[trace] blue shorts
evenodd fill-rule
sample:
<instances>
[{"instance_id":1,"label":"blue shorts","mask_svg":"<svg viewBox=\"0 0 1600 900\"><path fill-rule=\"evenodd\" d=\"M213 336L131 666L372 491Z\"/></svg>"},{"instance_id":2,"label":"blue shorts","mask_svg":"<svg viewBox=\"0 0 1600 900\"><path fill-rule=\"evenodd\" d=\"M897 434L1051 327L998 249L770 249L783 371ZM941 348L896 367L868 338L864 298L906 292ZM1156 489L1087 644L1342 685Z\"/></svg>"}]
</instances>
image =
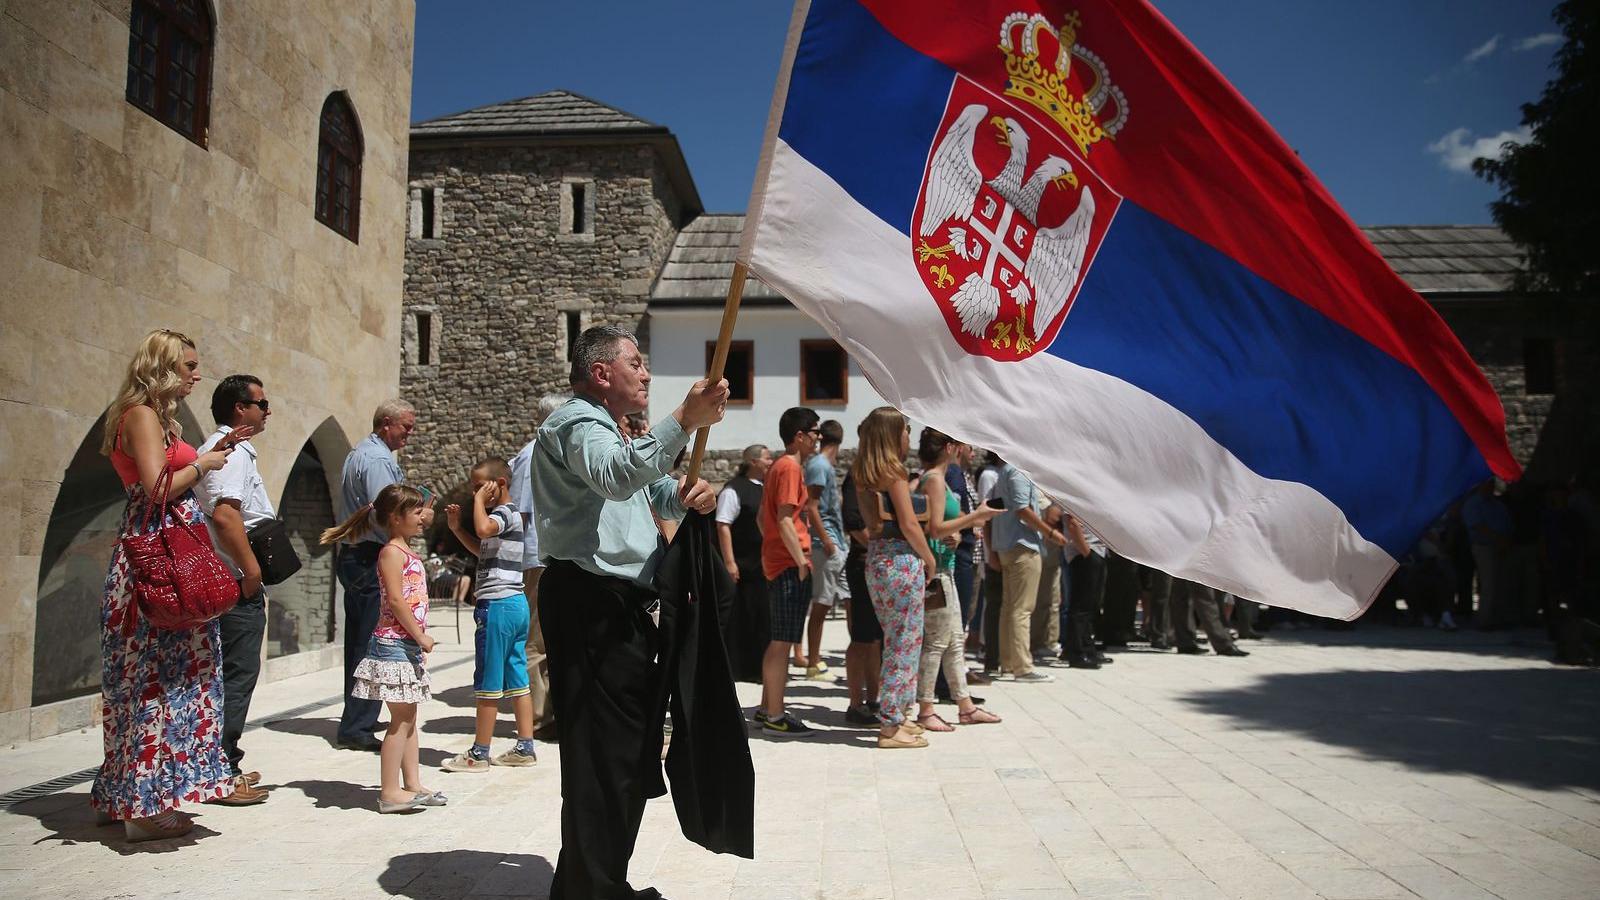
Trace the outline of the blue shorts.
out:
<instances>
[{"instance_id":1,"label":"blue shorts","mask_svg":"<svg viewBox=\"0 0 1600 900\"><path fill-rule=\"evenodd\" d=\"M477 602L474 609L475 635L475 665L473 679L474 694L477 700L497 700L525 695L530 693L525 645L528 639L530 623L529 605L525 595L520 593L505 598Z\"/></svg>"}]
</instances>

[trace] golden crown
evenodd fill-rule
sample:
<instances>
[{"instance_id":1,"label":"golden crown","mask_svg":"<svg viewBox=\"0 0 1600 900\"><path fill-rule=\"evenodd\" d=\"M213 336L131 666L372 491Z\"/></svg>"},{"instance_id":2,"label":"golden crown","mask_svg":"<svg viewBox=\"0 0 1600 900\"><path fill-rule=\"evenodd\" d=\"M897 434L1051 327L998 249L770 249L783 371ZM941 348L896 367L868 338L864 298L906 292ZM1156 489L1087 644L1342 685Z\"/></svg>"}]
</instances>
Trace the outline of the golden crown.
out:
<instances>
[{"instance_id":1,"label":"golden crown","mask_svg":"<svg viewBox=\"0 0 1600 900\"><path fill-rule=\"evenodd\" d=\"M1104 138L1114 138L1126 122L1128 109L1123 92L1111 83L1105 64L1099 57L1077 44L1077 33L1082 21L1077 11L1068 15L1058 31L1042 14L1017 12L1008 15L1001 24L999 48L1005 53L1008 79L1004 94L1029 102L1059 124L1087 157L1090 147ZM1074 61L1081 63L1086 85L1080 94L1072 87Z\"/></svg>"}]
</instances>

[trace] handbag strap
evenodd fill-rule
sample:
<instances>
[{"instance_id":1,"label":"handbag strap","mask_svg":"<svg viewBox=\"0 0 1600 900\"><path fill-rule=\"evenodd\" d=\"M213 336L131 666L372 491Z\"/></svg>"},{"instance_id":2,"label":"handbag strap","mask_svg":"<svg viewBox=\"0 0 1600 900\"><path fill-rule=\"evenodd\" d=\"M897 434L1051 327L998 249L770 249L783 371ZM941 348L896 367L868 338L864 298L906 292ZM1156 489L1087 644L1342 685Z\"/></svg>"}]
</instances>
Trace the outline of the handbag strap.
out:
<instances>
[{"instance_id":1,"label":"handbag strap","mask_svg":"<svg viewBox=\"0 0 1600 900\"><path fill-rule=\"evenodd\" d=\"M156 481L156 489L159 499L147 496L144 508L141 515L139 531L143 533L147 530L150 523L158 514L164 516L169 501L171 485L173 474L169 466L164 464L162 470Z\"/></svg>"}]
</instances>

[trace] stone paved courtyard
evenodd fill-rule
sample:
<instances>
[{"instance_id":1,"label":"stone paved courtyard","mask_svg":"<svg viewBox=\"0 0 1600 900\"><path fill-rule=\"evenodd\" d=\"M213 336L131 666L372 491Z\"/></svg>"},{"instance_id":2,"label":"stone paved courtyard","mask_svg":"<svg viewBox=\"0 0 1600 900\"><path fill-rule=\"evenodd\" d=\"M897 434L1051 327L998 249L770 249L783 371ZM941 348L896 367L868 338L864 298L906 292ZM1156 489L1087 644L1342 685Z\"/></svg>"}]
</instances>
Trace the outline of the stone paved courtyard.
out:
<instances>
[{"instance_id":1,"label":"stone paved courtyard","mask_svg":"<svg viewBox=\"0 0 1600 900\"><path fill-rule=\"evenodd\" d=\"M870 748L870 732L845 728L843 685L791 682L792 707L827 730L808 742L751 741L758 774L757 860L711 855L681 838L668 799L651 802L634 860L633 882L658 886L670 898L1067 898L1074 897L1579 898L1600 895L1600 672L1553 667L1535 633L1481 635L1364 628L1350 632L1276 631L1243 660L1127 652L1098 673L1060 670L1053 685L980 688L1004 723L936 735L929 751L883 752ZM377 758L331 748L340 674L335 669L269 685L258 692L245 747L274 793L266 805L240 809L201 807L193 834L178 841L129 846L115 829L94 826L84 782L41 798L0 800L0 895L22 897L261 896L545 897L558 847L558 746L543 745L538 768L474 775L426 772L429 786L449 792L451 805L402 818L375 814ZM471 727L470 652L444 645L434 658L435 701L424 708L423 763L434 766L466 745ZM0 750L0 793L93 767L98 762L99 734L74 733ZM826 647L843 646L842 623L830 622ZM740 686L747 705L757 690Z\"/></svg>"}]
</instances>

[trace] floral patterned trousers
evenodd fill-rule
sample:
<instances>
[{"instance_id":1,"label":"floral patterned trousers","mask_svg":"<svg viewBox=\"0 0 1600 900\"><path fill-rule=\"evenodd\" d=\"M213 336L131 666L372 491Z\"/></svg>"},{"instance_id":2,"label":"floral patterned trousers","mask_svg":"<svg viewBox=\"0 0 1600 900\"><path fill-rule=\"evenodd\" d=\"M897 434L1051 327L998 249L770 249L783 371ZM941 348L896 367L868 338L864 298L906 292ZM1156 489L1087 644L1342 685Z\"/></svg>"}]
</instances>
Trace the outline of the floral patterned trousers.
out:
<instances>
[{"instance_id":1,"label":"floral patterned trousers","mask_svg":"<svg viewBox=\"0 0 1600 900\"><path fill-rule=\"evenodd\" d=\"M884 726L897 726L904 721L905 711L913 702L916 690L923 638L925 579L923 564L905 541L897 539L876 539L870 542L866 564L866 576L870 596L884 633L882 656L879 717Z\"/></svg>"},{"instance_id":2,"label":"floral patterned trousers","mask_svg":"<svg viewBox=\"0 0 1600 900\"><path fill-rule=\"evenodd\" d=\"M223 701L219 623L214 620L191 630L171 631L152 628L138 613L132 583L132 564L118 542L106 578L102 614L102 685L104 758L90 794L93 806L120 819L151 817L187 803L201 803L226 796L233 790L232 773L221 744ZM202 513L191 493L169 506L168 523L179 517L203 529ZM130 489L121 532L124 536L137 528L143 493L138 485Z\"/></svg>"}]
</instances>

